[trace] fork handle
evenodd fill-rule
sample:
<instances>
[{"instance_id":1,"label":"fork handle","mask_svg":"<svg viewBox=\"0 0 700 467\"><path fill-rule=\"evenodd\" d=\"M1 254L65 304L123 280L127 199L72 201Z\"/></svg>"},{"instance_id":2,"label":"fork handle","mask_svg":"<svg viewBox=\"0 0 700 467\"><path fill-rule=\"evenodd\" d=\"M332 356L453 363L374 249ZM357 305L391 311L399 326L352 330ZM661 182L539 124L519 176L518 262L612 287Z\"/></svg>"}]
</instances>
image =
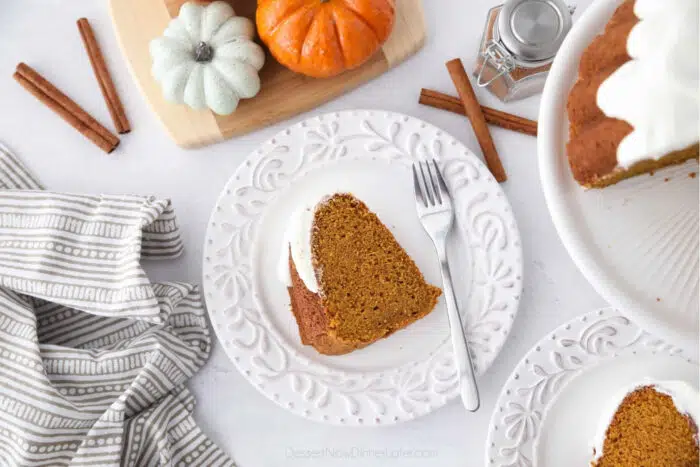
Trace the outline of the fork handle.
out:
<instances>
[{"instance_id":1,"label":"fork handle","mask_svg":"<svg viewBox=\"0 0 700 467\"><path fill-rule=\"evenodd\" d=\"M458 370L459 388L462 401L466 409L473 412L477 411L480 406L480 399L471 357L461 317L457 306L453 289L451 276L448 264L446 258L440 258L443 285L454 353Z\"/></svg>"}]
</instances>

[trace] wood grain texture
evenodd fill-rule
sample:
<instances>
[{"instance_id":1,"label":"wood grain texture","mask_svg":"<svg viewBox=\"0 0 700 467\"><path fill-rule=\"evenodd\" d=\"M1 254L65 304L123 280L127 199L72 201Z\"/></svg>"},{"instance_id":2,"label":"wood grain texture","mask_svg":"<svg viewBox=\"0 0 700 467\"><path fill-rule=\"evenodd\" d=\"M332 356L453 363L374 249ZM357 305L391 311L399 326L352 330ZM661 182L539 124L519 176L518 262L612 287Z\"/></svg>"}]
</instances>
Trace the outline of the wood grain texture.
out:
<instances>
[{"instance_id":1,"label":"wood grain texture","mask_svg":"<svg viewBox=\"0 0 700 467\"><path fill-rule=\"evenodd\" d=\"M146 99L176 143L184 147L198 147L256 130L309 110L342 94L374 78L400 63L421 48L425 39L425 28L421 0L397 0L397 15L395 28L380 52L361 67L332 78L316 79L293 73L280 65L267 53L266 63L261 72L262 90L254 99L242 100L236 112L228 116L218 116L209 111L198 111L164 101L159 84L151 77L151 61L148 45L152 39L161 35L171 17L176 15L185 0L110 0L112 17L122 50L132 73ZM234 5L237 14L254 19L256 0L228 0Z\"/></svg>"},{"instance_id":2,"label":"wood grain texture","mask_svg":"<svg viewBox=\"0 0 700 467\"><path fill-rule=\"evenodd\" d=\"M424 44L426 36L426 28L421 0L396 0L396 16L394 28L391 35L387 41L382 47L382 52L387 61L390 68L399 64L407 58L416 53Z\"/></svg>"}]
</instances>

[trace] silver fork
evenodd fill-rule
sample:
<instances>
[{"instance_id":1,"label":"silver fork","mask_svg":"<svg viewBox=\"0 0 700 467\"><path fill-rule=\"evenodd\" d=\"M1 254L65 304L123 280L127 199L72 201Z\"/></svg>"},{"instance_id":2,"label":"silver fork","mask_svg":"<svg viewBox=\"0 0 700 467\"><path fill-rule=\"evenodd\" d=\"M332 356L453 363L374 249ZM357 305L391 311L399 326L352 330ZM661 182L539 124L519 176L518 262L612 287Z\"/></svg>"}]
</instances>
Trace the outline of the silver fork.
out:
<instances>
[{"instance_id":1,"label":"silver fork","mask_svg":"<svg viewBox=\"0 0 700 467\"><path fill-rule=\"evenodd\" d=\"M431 162L414 162L413 167L413 177L417 211L421 224L432 240L436 250L440 264L444 291L447 307L452 341L458 372L461 399L466 409L473 412L478 410L480 406L480 400L471 357L460 315L457 307L452 285L452 281L446 254L446 240L453 224L454 214L451 198L444 179L434 158Z\"/></svg>"}]
</instances>

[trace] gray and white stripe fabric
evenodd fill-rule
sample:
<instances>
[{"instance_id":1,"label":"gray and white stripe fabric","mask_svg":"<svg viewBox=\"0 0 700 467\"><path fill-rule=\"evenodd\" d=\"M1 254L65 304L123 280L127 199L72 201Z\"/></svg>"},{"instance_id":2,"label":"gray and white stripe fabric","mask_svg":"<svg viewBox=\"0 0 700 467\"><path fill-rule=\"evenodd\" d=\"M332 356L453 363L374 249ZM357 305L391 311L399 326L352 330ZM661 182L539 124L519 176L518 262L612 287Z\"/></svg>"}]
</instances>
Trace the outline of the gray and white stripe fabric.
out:
<instances>
[{"instance_id":1,"label":"gray and white stripe fabric","mask_svg":"<svg viewBox=\"0 0 700 467\"><path fill-rule=\"evenodd\" d=\"M44 188L25 167L24 165L4 144L0 143L0 189L5 190L17 189L22 190L42 190Z\"/></svg>"},{"instance_id":2,"label":"gray and white stripe fabric","mask_svg":"<svg viewBox=\"0 0 700 467\"><path fill-rule=\"evenodd\" d=\"M207 466L234 465L232 461L199 430L192 417L195 400L183 384L204 364L210 352L210 338L200 292L195 285L183 283L151 283L140 265L141 258L164 259L177 257L182 251L176 218L168 201L136 196L82 196L38 191L42 186L4 146L0 149L0 235L0 465L7 466Z\"/></svg>"}]
</instances>

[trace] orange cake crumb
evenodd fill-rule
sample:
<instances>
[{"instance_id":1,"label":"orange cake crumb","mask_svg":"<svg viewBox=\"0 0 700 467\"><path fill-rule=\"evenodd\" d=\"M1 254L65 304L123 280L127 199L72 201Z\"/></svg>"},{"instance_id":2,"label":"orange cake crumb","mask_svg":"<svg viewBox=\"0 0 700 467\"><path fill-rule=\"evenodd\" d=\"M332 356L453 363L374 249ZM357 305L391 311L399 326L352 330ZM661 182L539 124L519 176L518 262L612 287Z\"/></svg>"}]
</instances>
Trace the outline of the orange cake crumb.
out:
<instances>
[{"instance_id":1,"label":"orange cake crumb","mask_svg":"<svg viewBox=\"0 0 700 467\"><path fill-rule=\"evenodd\" d=\"M644 386L633 391L625 397L616 412L607 430L603 446L603 455L591 465L595 467L697 467L700 462L697 437L699 429L690 417L679 412L670 396L657 391L651 386Z\"/></svg>"},{"instance_id":2,"label":"orange cake crumb","mask_svg":"<svg viewBox=\"0 0 700 467\"><path fill-rule=\"evenodd\" d=\"M312 260L319 284L319 294L311 293L299 278L293 262L290 257L292 310L298 323L303 343L311 345L323 354L343 354L365 346L398 330L425 316L433 310L441 293L439 288L427 284L418 267L398 243L390 231L365 204L350 194L335 194L315 209L311 242Z\"/></svg>"}]
</instances>

